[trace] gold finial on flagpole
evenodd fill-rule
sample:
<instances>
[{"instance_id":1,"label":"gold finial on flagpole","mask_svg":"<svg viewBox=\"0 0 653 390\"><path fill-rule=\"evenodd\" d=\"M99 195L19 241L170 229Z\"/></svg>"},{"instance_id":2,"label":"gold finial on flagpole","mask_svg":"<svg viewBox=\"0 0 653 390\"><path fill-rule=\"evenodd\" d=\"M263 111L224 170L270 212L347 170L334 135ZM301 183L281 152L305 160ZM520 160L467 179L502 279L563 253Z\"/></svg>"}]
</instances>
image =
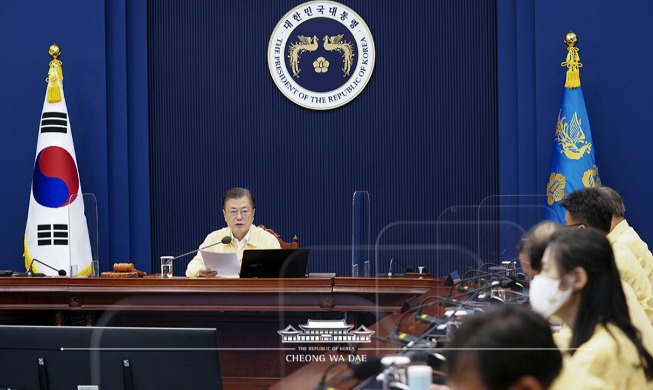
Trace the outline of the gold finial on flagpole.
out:
<instances>
[{"instance_id":1,"label":"gold finial on flagpole","mask_svg":"<svg viewBox=\"0 0 653 390\"><path fill-rule=\"evenodd\" d=\"M61 55L61 51L58 45L54 44L49 47L49 49L48 54L55 60Z\"/></svg>"},{"instance_id":2,"label":"gold finial on flagpole","mask_svg":"<svg viewBox=\"0 0 653 390\"><path fill-rule=\"evenodd\" d=\"M48 102L51 103L59 102L62 100L61 89L63 78L61 63L57 58L62 54L58 45L54 44L49 47L48 54L54 59L49 64L50 68L48 72L48 78L46 78L46 82L48 82L46 97Z\"/></svg>"},{"instance_id":3,"label":"gold finial on flagpole","mask_svg":"<svg viewBox=\"0 0 653 390\"><path fill-rule=\"evenodd\" d=\"M565 35L564 41L568 47L568 51L566 61L561 63L561 66L564 66L568 68L566 78L565 87L571 89L580 87L580 76L579 69L583 66L580 62L580 58L578 53L579 49L575 46L578 41L577 35L573 32L570 32Z\"/></svg>"},{"instance_id":4,"label":"gold finial on flagpole","mask_svg":"<svg viewBox=\"0 0 653 390\"><path fill-rule=\"evenodd\" d=\"M574 47L577 43L578 39L575 33L574 32L571 32L567 33L564 39L564 42L570 47Z\"/></svg>"}]
</instances>

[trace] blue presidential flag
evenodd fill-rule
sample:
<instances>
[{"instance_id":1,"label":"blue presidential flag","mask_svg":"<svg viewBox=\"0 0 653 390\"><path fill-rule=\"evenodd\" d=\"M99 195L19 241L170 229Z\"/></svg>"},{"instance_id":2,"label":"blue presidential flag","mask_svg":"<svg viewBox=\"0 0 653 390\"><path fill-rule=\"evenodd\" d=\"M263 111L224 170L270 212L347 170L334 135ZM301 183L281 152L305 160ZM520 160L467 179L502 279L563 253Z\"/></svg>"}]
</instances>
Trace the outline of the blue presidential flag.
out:
<instances>
[{"instance_id":1,"label":"blue presidential flag","mask_svg":"<svg viewBox=\"0 0 653 390\"><path fill-rule=\"evenodd\" d=\"M565 195L577 189L600 185L600 179L595 158L594 145L592 138L590 124L580 83L579 69L583 66L579 61L578 50L575 46L577 40L575 34L569 33L565 39L568 45L567 60L561 64L568 68L566 81L556 126L549 180L546 188L547 204L545 218L564 224L565 209L559 204Z\"/></svg>"}]
</instances>

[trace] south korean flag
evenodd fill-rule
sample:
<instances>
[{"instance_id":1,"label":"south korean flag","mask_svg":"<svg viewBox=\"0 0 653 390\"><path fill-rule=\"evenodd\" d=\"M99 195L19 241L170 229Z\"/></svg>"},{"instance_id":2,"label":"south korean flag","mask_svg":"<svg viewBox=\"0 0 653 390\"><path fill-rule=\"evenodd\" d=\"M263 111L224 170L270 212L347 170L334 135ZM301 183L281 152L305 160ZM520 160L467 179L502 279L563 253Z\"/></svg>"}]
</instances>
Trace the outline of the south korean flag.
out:
<instances>
[{"instance_id":1,"label":"south korean flag","mask_svg":"<svg viewBox=\"0 0 653 390\"><path fill-rule=\"evenodd\" d=\"M57 270L62 269L69 273L72 265L76 265L80 275L90 274L92 255L79 175L71 129L63 88L63 79L60 61L53 55L54 59L50 64L48 84L40 122L25 235L25 266L27 271L39 272L48 275L58 275ZM34 258L50 266L56 270L51 269L38 262L32 262Z\"/></svg>"}]
</instances>

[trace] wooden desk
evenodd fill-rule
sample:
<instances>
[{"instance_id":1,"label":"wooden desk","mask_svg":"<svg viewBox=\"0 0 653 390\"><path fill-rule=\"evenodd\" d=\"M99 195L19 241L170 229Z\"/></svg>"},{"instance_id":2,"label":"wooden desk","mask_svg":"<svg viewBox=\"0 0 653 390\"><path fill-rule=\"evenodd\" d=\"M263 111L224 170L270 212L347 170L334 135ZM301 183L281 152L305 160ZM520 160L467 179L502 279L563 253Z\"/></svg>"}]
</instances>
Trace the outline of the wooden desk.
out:
<instances>
[{"instance_id":1,"label":"wooden desk","mask_svg":"<svg viewBox=\"0 0 653 390\"><path fill-rule=\"evenodd\" d=\"M412 335L418 336L425 332L430 326L413 318L415 311L408 310L404 314L400 309L389 315L384 317L379 321L368 328L375 331L374 337L370 343L359 344L355 354L369 357L378 357L394 354L402 348L404 344L390 341L394 332L400 327L400 331ZM328 358L323 361L312 362L297 370L272 386L269 390L304 389L315 389L324 374L328 370L326 378L327 383L346 371L348 367L344 364L333 366L332 360ZM415 302L421 302L430 297L445 297L448 293L449 287L437 286L420 295ZM432 300L432 305L422 311L434 316L441 316L444 310L443 306ZM352 389L360 382L356 379L351 379L335 387L339 389ZM343 353L333 352L327 352L326 355L343 355Z\"/></svg>"},{"instance_id":2,"label":"wooden desk","mask_svg":"<svg viewBox=\"0 0 653 390\"><path fill-rule=\"evenodd\" d=\"M369 325L387 314L398 310L409 298L420 295L439 283L437 279L402 278L343 278L259 279L197 279L179 278L165 279L143 278L138 279L43 277L0 277L0 323L31 325L68 325L209 327L218 329L222 375L226 389L263 389L301 367L304 363L286 361L286 352L277 331L291 325L296 328L309 320L344 318L356 325Z\"/></svg>"}]
</instances>

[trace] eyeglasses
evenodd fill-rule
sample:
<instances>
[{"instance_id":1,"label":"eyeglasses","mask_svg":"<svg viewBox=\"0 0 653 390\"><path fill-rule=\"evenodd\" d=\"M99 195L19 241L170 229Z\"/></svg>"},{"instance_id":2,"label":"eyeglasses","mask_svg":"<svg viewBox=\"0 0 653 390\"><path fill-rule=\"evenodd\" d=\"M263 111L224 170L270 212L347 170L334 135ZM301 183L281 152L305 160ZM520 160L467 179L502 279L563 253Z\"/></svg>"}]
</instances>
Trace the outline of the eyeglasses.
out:
<instances>
[{"instance_id":1,"label":"eyeglasses","mask_svg":"<svg viewBox=\"0 0 653 390\"><path fill-rule=\"evenodd\" d=\"M247 209L237 210L233 209L226 212L231 218L235 218L240 214L243 218L247 218L251 214L251 210Z\"/></svg>"},{"instance_id":2,"label":"eyeglasses","mask_svg":"<svg viewBox=\"0 0 653 390\"><path fill-rule=\"evenodd\" d=\"M568 224L564 226L567 228L574 228L576 229L585 228L585 224L583 223L577 223L575 224Z\"/></svg>"}]
</instances>

